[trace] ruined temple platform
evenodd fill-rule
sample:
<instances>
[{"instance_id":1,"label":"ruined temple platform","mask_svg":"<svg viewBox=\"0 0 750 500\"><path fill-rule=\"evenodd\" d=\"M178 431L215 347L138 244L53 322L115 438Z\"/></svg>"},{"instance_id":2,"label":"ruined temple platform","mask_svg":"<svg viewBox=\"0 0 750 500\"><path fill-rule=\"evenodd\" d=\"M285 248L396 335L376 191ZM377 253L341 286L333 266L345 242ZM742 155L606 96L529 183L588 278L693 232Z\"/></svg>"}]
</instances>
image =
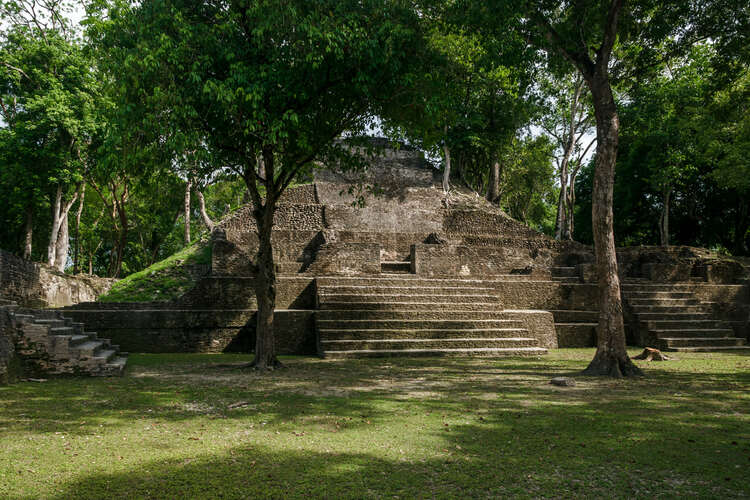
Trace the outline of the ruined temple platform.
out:
<instances>
[{"instance_id":1,"label":"ruined temple platform","mask_svg":"<svg viewBox=\"0 0 750 500\"><path fill-rule=\"evenodd\" d=\"M443 193L436 171L418 151L402 146L386 148L362 174L343 174L327 169L317 170L314 182L287 190L278 204L272 236L277 272L277 346L279 353L316 354L331 357L422 355L519 356L540 355L553 348L594 346L599 305L592 248L575 242L555 240L515 220L478 195L460 187ZM747 267L701 249L685 247L641 247L617 249L629 344L680 350L743 350L749 333L750 291ZM255 308L254 285L257 234L251 205L240 208L217 225L211 237L212 255L211 268L185 296L171 302L136 304L80 304L65 311L133 352L211 352L252 350ZM351 193L366 193L362 200Z\"/></svg>"}]
</instances>

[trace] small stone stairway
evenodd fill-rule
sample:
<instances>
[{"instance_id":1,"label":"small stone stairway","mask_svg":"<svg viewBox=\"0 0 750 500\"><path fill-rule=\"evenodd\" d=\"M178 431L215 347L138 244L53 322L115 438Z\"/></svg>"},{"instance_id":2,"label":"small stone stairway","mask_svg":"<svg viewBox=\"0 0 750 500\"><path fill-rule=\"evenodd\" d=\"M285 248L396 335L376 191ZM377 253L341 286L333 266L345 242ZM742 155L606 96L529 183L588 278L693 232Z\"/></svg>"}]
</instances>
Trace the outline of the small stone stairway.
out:
<instances>
[{"instance_id":1,"label":"small stone stairway","mask_svg":"<svg viewBox=\"0 0 750 500\"><path fill-rule=\"evenodd\" d=\"M426 279L406 276L368 277L323 277L317 279L318 295L318 310L316 316L320 354L328 358L351 358L389 356L533 356L547 354L547 349L539 347L537 339L530 338L520 321L508 319L508 314L501 311L495 290L484 281L455 279Z\"/></svg>"},{"instance_id":2,"label":"small stone stairway","mask_svg":"<svg viewBox=\"0 0 750 500\"><path fill-rule=\"evenodd\" d=\"M623 297L630 309L639 332L640 343L666 351L711 352L732 351L750 349L745 343L744 339L736 337L734 331L728 322L716 318L712 313L709 305L701 303L687 288L669 284L623 284L622 291Z\"/></svg>"},{"instance_id":3,"label":"small stone stairway","mask_svg":"<svg viewBox=\"0 0 750 500\"><path fill-rule=\"evenodd\" d=\"M60 312L49 310L31 310L18 308L12 314L16 336L16 352L23 359L26 366L39 374L57 375L66 374L97 376L121 376L125 369L128 353L119 352L119 346L110 344L109 339L99 339L96 333L85 332L83 323L74 323L70 318L64 318Z\"/></svg>"}]
</instances>

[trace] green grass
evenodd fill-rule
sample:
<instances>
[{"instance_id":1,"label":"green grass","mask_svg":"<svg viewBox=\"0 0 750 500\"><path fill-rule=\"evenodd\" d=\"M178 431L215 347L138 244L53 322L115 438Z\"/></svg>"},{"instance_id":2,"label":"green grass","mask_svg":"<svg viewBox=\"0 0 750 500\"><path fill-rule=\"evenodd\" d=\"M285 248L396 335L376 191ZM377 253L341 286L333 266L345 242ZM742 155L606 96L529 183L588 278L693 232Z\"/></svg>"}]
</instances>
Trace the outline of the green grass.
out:
<instances>
[{"instance_id":1,"label":"green grass","mask_svg":"<svg viewBox=\"0 0 750 500\"><path fill-rule=\"evenodd\" d=\"M584 368L594 352L590 349L564 349L539 359L389 359L334 361L311 358L285 358L287 368L267 375L246 371L239 367L250 355L133 355L124 379L56 379L41 383L26 382L0 389L0 498L435 498L579 498L667 497L741 498L750 496L750 357L736 354L682 354L679 360L660 363L637 362L647 370L648 377L629 381L578 377L576 387L562 388L549 385L552 376L569 375Z\"/></svg>"},{"instance_id":2,"label":"green grass","mask_svg":"<svg viewBox=\"0 0 750 500\"><path fill-rule=\"evenodd\" d=\"M210 264L211 258L211 248L207 243L198 242L141 271L130 275L114 284L108 293L99 297L99 302L132 302L165 301L177 298L194 285L194 281L185 266Z\"/></svg>"}]
</instances>

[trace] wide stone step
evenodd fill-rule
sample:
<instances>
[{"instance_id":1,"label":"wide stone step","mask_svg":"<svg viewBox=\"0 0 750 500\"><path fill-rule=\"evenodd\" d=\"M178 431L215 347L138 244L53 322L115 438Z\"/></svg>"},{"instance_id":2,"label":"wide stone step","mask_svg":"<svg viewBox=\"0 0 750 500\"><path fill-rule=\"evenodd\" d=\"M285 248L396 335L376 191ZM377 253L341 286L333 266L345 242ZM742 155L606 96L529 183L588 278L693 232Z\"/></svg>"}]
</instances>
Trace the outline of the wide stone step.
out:
<instances>
[{"instance_id":1,"label":"wide stone step","mask_svg":"<svg viewBox=\"0 0 750 500\"><path fill-rule=\"evenodd\" d=\"M486 303L499 303L497 296L491 295L472 294L452 295L432 295L404 294L319 294L319 303L334 302L428 302L433 301L438 302L453 301L459 303L481 302Z\"/></svg>"},{"instance_id":2,"label":"wide stone step","mask_svg":"<svg viewBox=\"0 0 750 500\"><path fill-rule=\"evenodd\" d=\"M644 323L647 328L652 331L661 330L689 330L712 329L724 329L728 328L727 322L712 319L710 320L650 320Z\"/></svg>"},{"instance_id":3,"label":"wide stone step","mask_svg":"<svg viewBox=\"0 0 750 500\"><path fill-rule=\"evenodd\" d=\"M89 340L76 346L76 350L78 353L80 358L90 358L95 356L96 352L106 347L104 342L100 340Z\"/></svg>"},{"instance_id":4,"label":"wide stone step","mask_svg":"<svg viewBox=\"0 0 750 500\"><path fill-rule=\"evenodd\" d=\"M372 285L330 286L318 286L318 292L322 295L335 295L339 294L352 295L366 294L371 295L459 295L469 294L490 295L494 293L496 289L492 287L476 286L403 286L381 285L374 284Z\"/></svg>"},{"instance_id":5,"label":"wide stone step","mask_svg":"<svg viewBox=\"0 0 750 500\"><path fill-rule=\"evenodd\" d=\"M323 320L319 319L315 321L320 330L330 330L334 329L343 330L386 329L411 330L428 329L454 329L461 330L477 328L483 329L522 328L522 322L510 320L492 319L468 320L424 319L419 320L391 319L379 319Z\"/></svg>"},{"instance_id":6,"label":"wide stone step","mask_svg":"<svg viewBox=\"0 0 750 500\"><path fill-rule=\"evenodd\" d=\"M325 357L334 359L341 358L389 357L502 357L539 356L547 354L547 349L536 347L515 347L511 348L484 348L462 349L419 349L379 350L380 349L369 350L329 351L324 353Z\"/></svg>"},{"instance_id":7,"label":"wide stone step","mask_svg":"<svg viewBox=\"0 0 750 500\"><path fill-rule=\"evenodd\" d=\"M658 292L689 292L690 290L686 288L686 285L682 284L651 284L641 283L635 284L623 283L621 286L623 291L628 294L635 293L640 293L647 292L645 293Z\"/></svg>"},{"instance_id":8,"label":"wide stone step","mask_svg":"<svg viewBox=\"0 0 750 500\"><path fill-rule=\"evenodd\" d=\"M662 314L682 314L709 313L710 309L709 307L702 305L669 306L651 305L632 305L631 308L633 312L639 315L639 317L649 313Z\"/></svg>"},{"instance_id":9,"label":"wide stone step","mask_svg":"<svg viewBox=\"0 0 750 500\"><path fill-rule=\"evenodd\" d=\"M115 358L116 354L117 354L116 350L112 349L102 349L97 351L93 357L92 360L98 363L104 364L108 363Z\"/></svg>"},{"instance_id":10,"label":"wide stone step","mask_svg":"<svg viewBox=\"0 0 750 500\"><path fill-rule=\"evenodd\" d=\"M598 322L598 311L578 310L553 310L550 311L553 315L555 323L594 323Z\"/></svg>"},{"instance_id":11,"label":"wide stone step","mask_svg":"<svg viewBox=\"0 0 750 500\"><path fill-rule=\"evenodd\" d=\"M423 287L451 287L455 286L466 287L495 287L509 281L549 281L549 277L543 276L516 274L493 275L491 279L451 278L425 278L414 275L375 277L320 277L316 279L318 290L333 286L361 286L365 287L378 286L412 287L416 286Z\"/></svg>"},{"instance_id":12,"label":"wide stone step","mask_svg":"<svg viewBox=\"0 0 750 500\"><path fill-rule=\"evenodd\" d=\"M678 352L719 352L746 353L750 354L750 346L744 345L746 346L709 346L687 347L676 347L663 349L667 351Z\"/></svg>"},{"instance_id":13,"label":"wide stone step","mask_svg":"<svg viewBox=\"0 0 750 500\"><path fill-rule=\"evenodd\" d=\"M316 314L316 320L339 320L370 319L376 320L381 319L427 320L460 320L507 319L508 315L501 310L488 311L422 310L357 310L353 309L343 310L329 310L318 310Z\"/></svg>"},{"instance_id":14,"label":"wide stone step","mask_svg":"<svg viewBox=\"0 0 750 500\"><path fill-rule=\"evenodd\" d=\"M123 376L127 362L127 356L123 356L122 353L120 355L116 356L108 362L105 366L105 370L103 370L97 375L106 376Z\"/></svg>"},{"instance_id":15,"label":"wide stone step","mask_svg":"<svg viewBox=\"0 0 750 500\"><path fill-rule=\"evenodd\" d=\"M552 277L574 277L578 278L578 271L576 267L564 266L566 267L554 267L550 268L550 270Z\"/></svg>"},{"instance_id":16,"label":"wide stone step","mask_svg":"<svg viewBox=\"0 0 750 500\"><path fill-rule=\"evenodd\" d=\"M597 323L593 322L575 323L557 323L556 321L555 326L558 342L558 346L562 348L567 347L586 347L596 345L596 331Z\"/></svg>"},{"instance_id":17,"label":"wide stone step","mask_svg":"<svg viewBox=\"0 0 750 500\"><path fill-rule=\"evenodd\" d=\"M623 292L624 296L629 302L633 300L652 299L662 300L675 299L688 299L695 298L691 292L684 291L674 291L670 292L660 291L644 291L642 292Z\"/></svg>"},{"instance_id":18,"label":"wide stone step","mask_svg":"<svg viewBox=\"0 0 750 500\"><path fill-rule=\"evenodd\" d=\"M86 334L75 334L70 337L69 344L71 346L77 346L91 339L91 336Z\"/></svg>"},{"instance_id":19,"label":"wide stone step","mask_svg":"<svg viewBox=\"0 0 750 500\"><path fill-rule=\"evenodd\" d=\"M57 326L49 328L49 335L73 335L77 333L74 327L68 326Z\"/></svg>"},{"instance_id":20,"label":"wide stone step","mask_svg":"<svg viewBox=\"0 0 750 500\"><path fill-rule=\"evenodd\" d=\"M377 339L355 340L329 340L321 341L321 347L325 353L336 351L387 350L434 349L438 350L445 349L507 348L518 347L538 347L538 342L535 338L513 337L507 338L455 338L433 339Z\"/></svg>"},{"instance_id":21,"label":"wide stone step","mask_svg":"<svg viewBox=\"0 0 750 500\"><path fill-rule=\"evenodd\" d=\"M458 338L475 339L527 337L528 333L527 329L511 327L504 328L439 329L435 328L391 329L386 328L374 329L318 329L320 340L357 340L380 339L441 339Z\"/></svg>"},{"instance_id":22,"label":"wide stone step","mask_svg":"<svg viewBox=\"0 0 750 500\"><path fill-rule=\"evenodd\" d=\"M734 330L730 328L720 328L712 329L706 328L704 329L669 329L651 330L657 339L666 338L698 337L715 337L719 338L724 337L733 337L735 334Z\"/></svg>"},{"instance_id":23,"label":"wide stone step","mask_svg":"<svg viewBox=\"0 0 750 500\"><path fill-rule=\"evenodd\" d=\"M699 321L712 319L710 313L675 313L646 312L642 313L638 313L637 316L638 320L642 322L659 321Z\"/></svg>"},{"instance_id":24,"label":"wide stone step","mask_svg":"<svg viewBox=\"0 0 750 500\"><path fill-rule=\"evenodd\" d=\"M700 301L694 298L678 298L674 299L670 298L667 299L645 298L643 299L631 299L627 301L632 307L639 306L686 306L701 305Z\"/></svg>"},{"instance_id":25,"label":"wide stone step","mask_svg":"<svg viewBox=\"0 0 750 500\"><path fill-rule=\"evenodd\" d=\"M359 310L371 310L394 311L404 310L427 311L442 310L465 311L483 311L495 309L499 309L499 303L484 303L480 302L476 303L440 302L324 302L319 305L320 310L344 310L348 309Z\"/></svg>"},{"instance_id":26,"label":"wide stone step","mask_svg":"<svg viewBox=\"0 0 750 500\"><path fill-rule=\"evenodd\" d=\"M578 283L580 282L580 278L576 277L562 276L552 276L551 279L553 281L567 283Z\"/></svg>"},{"instance_id":27,"label":"wide stone step","mask_svg":"<svg viewBox=\"0 0 750 500\"><path fill-rule=\"evenodd\" d=\"M724 337L720 338L714 337L698 337L668 338L664 337L659 339L662 348L685 347L719 346L741 346L745 344L745 340L737 337Z\"/></svg>"},{"instance_id":28,"label":"wide stone step","mask_svg":"<svg viewBox=\"0 0 750 500\"><path fill-rule=\"evenodd\" d=\"M65 320L60 318L61 319L46 319L34 319L33 323L48 326L52 329L57 328L63 328L68 326Z\"/></svg>"}]
</instances>

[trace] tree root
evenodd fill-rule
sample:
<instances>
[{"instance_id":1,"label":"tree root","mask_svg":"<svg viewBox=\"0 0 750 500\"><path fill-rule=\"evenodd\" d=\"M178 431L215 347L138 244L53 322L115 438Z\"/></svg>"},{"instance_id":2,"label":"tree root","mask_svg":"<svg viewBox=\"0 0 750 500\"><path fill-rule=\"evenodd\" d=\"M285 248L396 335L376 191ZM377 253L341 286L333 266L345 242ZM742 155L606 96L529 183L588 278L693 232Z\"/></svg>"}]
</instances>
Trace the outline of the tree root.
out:
<instances>
[{"instance_id":1,"label":"tree root","mask_svg":"<svg viewBox=\"0 0 750 500\"><path fill-rule=\"evenodd\" d=\"M286 368L286 366L282 363L275 357L270 360L263 360L261 361L256 358L254 360L247 364L241 366L240 368L247 369L251 369L259 372L274 371L274 370Z\"/></svg>"},{"instance_id":2,"label":"tree root","mask_svg":"<svg viewBox=\"0 0 750 500\"><path fill-rule=\"evenodd\" d=\"M633 359L643 360L650 361L665 361L673 359L657 349L646 347L643 352L639 355L632 358Z\"/></svg>"},{"instance_id":3,"label":"tree root","mask_svg":"<svg viewBox=\"0 0 750 500\"><path fill-rule=\"evenodd\" d=\"M630 360L626 353L623 357L618 357L614 355L598 351L594 358L588 366L582 373L582 375L589 376L607 376L617 378L644 376L643 371Z\"/></svg>"}]
</instances>

